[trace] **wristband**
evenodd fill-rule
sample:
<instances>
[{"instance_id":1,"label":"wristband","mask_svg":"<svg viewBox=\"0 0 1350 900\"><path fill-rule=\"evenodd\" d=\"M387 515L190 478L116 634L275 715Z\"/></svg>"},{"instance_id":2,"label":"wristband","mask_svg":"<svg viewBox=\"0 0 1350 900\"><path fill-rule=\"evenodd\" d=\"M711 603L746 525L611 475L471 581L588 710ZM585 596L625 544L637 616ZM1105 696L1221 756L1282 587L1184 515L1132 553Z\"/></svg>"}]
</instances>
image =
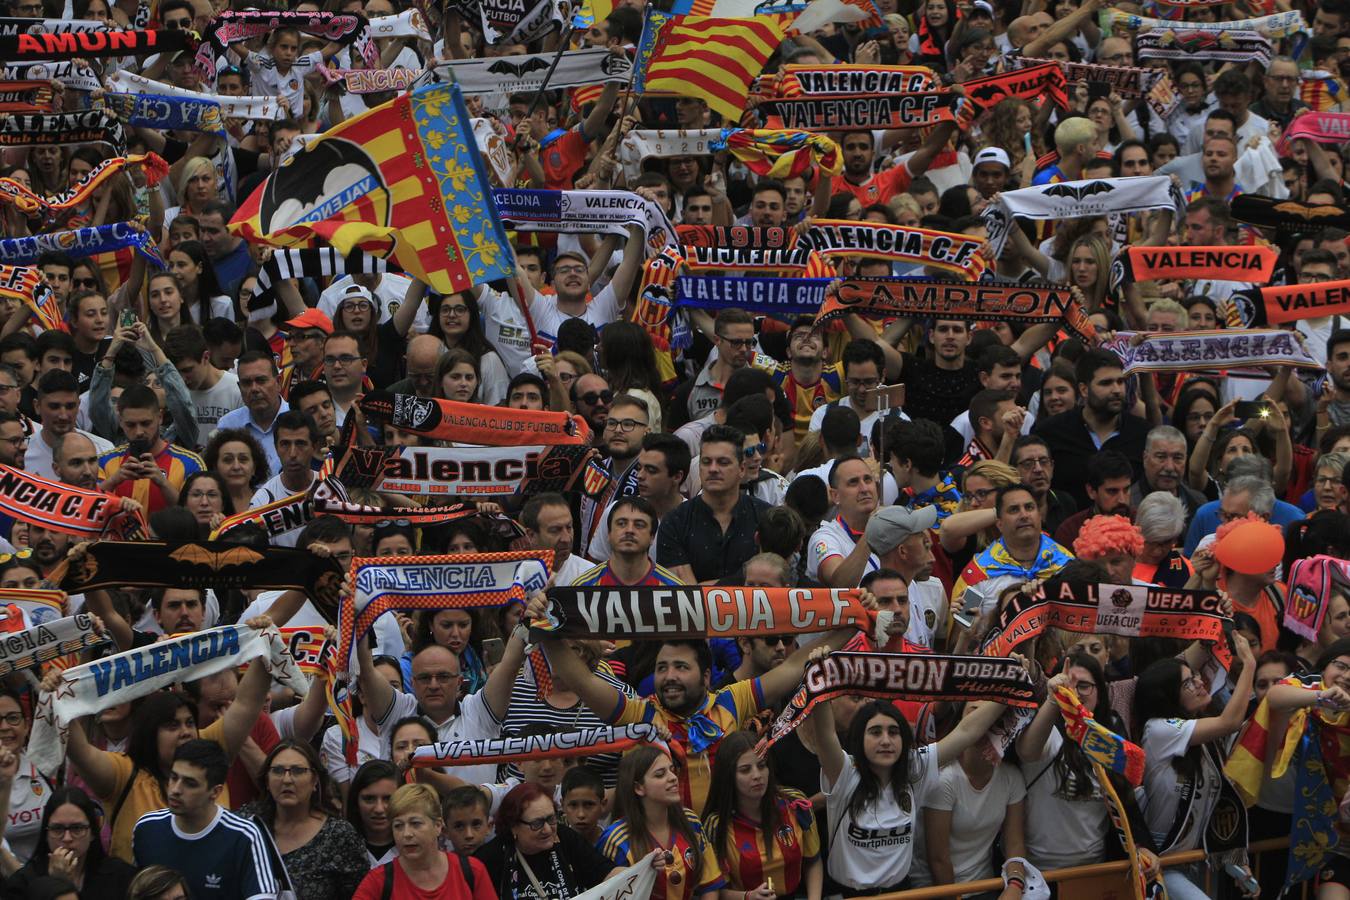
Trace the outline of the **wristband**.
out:
<instances>
[{"instance_id":1,"label":"wristband","mask_svg":"<svg viewBox=\"0 0 1350 900\"><path fill-rule=\"evenodd\" d=\"M1025 883L1022 878L1016 876L1012 876L1006 879L1006 886L1011 887L1015 885L1019 890L1025 890Z\"/></svg>"}]
</instances>

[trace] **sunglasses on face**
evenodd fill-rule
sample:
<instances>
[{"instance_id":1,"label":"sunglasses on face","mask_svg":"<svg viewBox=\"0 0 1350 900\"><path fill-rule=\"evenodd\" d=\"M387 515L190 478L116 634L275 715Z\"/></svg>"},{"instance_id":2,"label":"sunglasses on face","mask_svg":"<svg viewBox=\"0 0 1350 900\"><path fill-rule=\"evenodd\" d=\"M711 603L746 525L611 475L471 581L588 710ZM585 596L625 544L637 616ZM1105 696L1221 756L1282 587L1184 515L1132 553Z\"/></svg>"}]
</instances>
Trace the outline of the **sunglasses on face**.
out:
<instances>
[{"instance_id":1,"label":"sunglasses on face","mask_svg":"<svg viewBox=\"0 0 1350 900\"><path fill-rule=\"evenodd\" d=\"M602 403L607 406L613 399L614 393L610 390L596 391L588 392L579 396L578 399L590 406L594 406Z\"/></svg>"}]
</instances>

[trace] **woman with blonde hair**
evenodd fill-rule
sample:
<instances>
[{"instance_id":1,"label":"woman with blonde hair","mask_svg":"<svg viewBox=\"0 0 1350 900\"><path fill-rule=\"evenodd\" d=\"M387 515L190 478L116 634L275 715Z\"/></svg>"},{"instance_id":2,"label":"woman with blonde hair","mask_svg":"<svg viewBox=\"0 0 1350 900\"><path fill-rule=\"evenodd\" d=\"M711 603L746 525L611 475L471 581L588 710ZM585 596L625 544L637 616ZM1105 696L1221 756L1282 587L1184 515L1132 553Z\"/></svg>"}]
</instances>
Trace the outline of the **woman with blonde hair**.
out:
<instances>
[{"instance_id":1,"label":"woman with blonde hair","mask_svg":"<svg viewBox=\"0 0 1350 900\"><path fill-rule=\"evenodd\" d=\"M1069 248L1067 264L1070 284L1080 289L1086 301L1084 305L1085 311L1090 313L1103 308L1107 299L1111 266L1110 242L1097 234L1086 234L1073 241Z\"/></svg>"},{"instance_id":2,"label":"woman with blonde hair","mask_svg":"<svg viewBox=\"0 0 1350 900\"><path fill-rule=\"evenodd\" d=\"M172 182L179 205L165 210L163 226L167 240L168 228L174 219L181 214L197 216L204 205L221 199L218 192L218 176L215 166L209 158L202 156L192 156L183 161L180 168L177 163L172 174Z\"/></svg>"},{"instance_id":3,"label":"woman with blonde hair","mask_svg":"<svg viewBox=\"0 0 1350 900\"><path fill-rule=\"evenodd\" d=\"M433 788L423 784L405 784L393 793L389 806L393 834L399 854L397 858L369 872L362 881L353 896L357 900L428 900L497 900L488 871L481 860L442 850L438 842L444 820L439 796Z\"/></svg>"},{"instance_id":4,"label":"woman with blonde hair","mask_svg":"<svg viewBox=\"0 0 1350 900\"><path fill-rule=\"evenodd\" d=\"M998 537L993 531L997 517L994 501L998 489L1020 482L1017 470L1006 463L995 460L981 460L968 468L963 476L960 506L957 511L942 521L939 528L939 540L944 550L952 560L953 570L959 572L974 556Z\"/></svg>"}]
</instances>

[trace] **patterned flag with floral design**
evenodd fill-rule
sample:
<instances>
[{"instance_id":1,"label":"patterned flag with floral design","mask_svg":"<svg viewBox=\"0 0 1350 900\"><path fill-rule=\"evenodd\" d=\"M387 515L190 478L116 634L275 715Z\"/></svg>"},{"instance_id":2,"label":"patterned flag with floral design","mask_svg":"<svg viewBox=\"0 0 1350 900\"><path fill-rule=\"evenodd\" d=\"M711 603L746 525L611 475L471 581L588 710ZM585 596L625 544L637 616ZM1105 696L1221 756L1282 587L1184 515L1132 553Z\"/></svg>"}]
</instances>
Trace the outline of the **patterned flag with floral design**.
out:
<instances>
[{"instance_id":1,"label":"patterned flag with floral design","mask_svg":"<svg viewBox=\"0 0 1350 900\"><path fill-rule=\"evenodd\" d=\"M314 247L329 243L345 255L356 250L389 259L439 293L459 292L479 283L513 276L515 264L493 200L486 171L459 86L438 83L404 95L335 126L288 159L243 203L228 227L250 242L279 247Z\"/></svg>"}]
</instances>

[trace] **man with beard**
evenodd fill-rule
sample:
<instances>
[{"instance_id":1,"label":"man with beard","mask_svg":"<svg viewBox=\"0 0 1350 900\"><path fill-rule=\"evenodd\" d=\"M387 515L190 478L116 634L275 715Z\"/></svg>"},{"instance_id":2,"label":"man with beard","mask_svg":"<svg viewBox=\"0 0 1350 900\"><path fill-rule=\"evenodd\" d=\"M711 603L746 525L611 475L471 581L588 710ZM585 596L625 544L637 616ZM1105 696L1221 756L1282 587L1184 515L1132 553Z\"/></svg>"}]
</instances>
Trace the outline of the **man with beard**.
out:
<instances>
[{"instance_id":1,"label":"man with beard","mask_svg":"<svg viewBox=\"0 0 1350 900\"><path fill-rule=\"evenodd\" d=\"M541 642L551 666L600 718L614 725L649 723L665 728L685 749L685 761L677 772L683 805L701 815L708 797L712 757L722 736L740 728L763 709L775 706L800 684L809 653L817 647L839 649L858 632L852 627L837 629L819 641L791 653L781 664L757 678L735 682L722 690L711 691L712 654L707 641L695 639L673 639L659 642L653 677L656 695L634 700L591 671L565 640L547 639ZM525 615L526 620L543 617L547 609L546 595L539 593L530 598ZM876 604L869 592L863 596L868 606Z\"/></svg>"},{"instance_id":2,"label":"man with beard","mask_svg":"<svg viewBox=\"0 0 1350 900\"><path fill-rule=\"evenodd\" d=\"M1074 501L1063 492L1052 490L1051 483L1054 471L1054 460L1045 439L1038 435L1022 435L1013 445L1011 461L1022 483L1026 485L1037 499L1044 527L1047 532L1054 533L1061 523L1078 510Z\"/></svg>"},{"instance_id":3,"label":"man with beard","mask_svg":"<svg viewBox=\"0 0 1350 900\"><path fill-rule=\"evenodd\" d=\"M691 310L691 321L700 331L712 338L715 350L695 379L688 380L677 389L673 397L671 418L668 424L672 427L701 418L715 411L721 404L724 387L732 374L751 365L755 358L757 341L753 315L737 307L719 311L715 321L705 311Z\"/></svg>"},{"instance_id":4,"label":"man with beard","mask_svg":"<svg viewBox=\"0 0 1350 900\"><path fill-rule=\"evenodd\" d=\"M957 320L935 319L932 324L929 339L933 349L932 358L921 359L905 354L902 378L906 386L904 412L913 419L925 418L940 424L948 423L968 410L971 400L981 388L977 363L966 355L971 338L969 323ZM952 436L950 440L959 442L959 438Z\"/></svg>"},{"instance_id":5,"label":"man with beard","mask_svg":"<svg viewBox=\"0 0 1350 900\"><path fill-rule=\"evenodd\" d=\"M842 588L856 587L863 575L880 567L880 563L864 534L869 519L879 506L879 487L869 462L855 455L837 460L829 473L829 499L838 512L834 519L822 523L808 541L807 576L829 587Z\"/></svg>"},{"instance_id":6,"label":"man with beard","mask_svg":"<svg viewBox=\"0 0 1350 900\"><path fill-rule=\"evenodd\" d=\"M340 428L362 392L367 370L368 361L359 336L351 331L335 331L327 337L323 345L323 360L324 373L336 414L336 424Z\"/></svg>"},{"instance_id":7,"label":"man with beard","mask_svg":"<svg viewBox=\"0 0 1350 900\"><path fill-rule=\"evenodd\" d=\"M53 452L53 468L58 479L63 483L90 490L99 490L99 455L93 443L85 436L77 432L70 432L60 438Z\"/></svg>"},{"instance_id":8,"label":"man with beard","mask_svg":"<svg viewBox=\"0 0 1350 900\"><path fill-rule=\"evenodd\" d=\"M655 536L658 519L654 508L649 502L638 496L628 496L616 500L607 513L606 528L610 549L607 561L584 572L571 583L580 586L643 586L678 585L682 583L675 574L655 564L648 555Z\"/></svg>"},{"instance_id":9,"label":"man with beard","mask_svg":"<svg viewBox=\"0 0 1350 900\"><path fill-rule=\"evenodd\" d=\"M1236 182L1235 168L1238 152L1236 141L1228 136L1216 136L1205 141L1201 155L1201 166L1204 177L1203 182L1193 182L1185 194L1187 202L1203 197L1210 197L1232 203L1232 199L1243 192L1243 187Z\"/></svg>"},{"instance_id":10,"label":"man with beard","mask_svg":"<svg viewBox=\"0 0 1350 900\"><path fill-rule=\"evenodd\" d=\"M566 497L558 493L548 492L533 496L524 506L519 519L530 545L527 549L550 550L554 552L553 566L554 582L560 585L570 585L579 577L594 566L593 562L572 552L574 540L574 521L570 505Z\"/></svg>"},{"instance_id":11,"label":"man with beard","mask_svg":"<svg viewBox=\"0 0 1350 900\"><path fill-rule=\"evenodd\" d=\"M946 631L948 599L941 582L932 577L935 559L932 549L931 530L937 526L938 514L935 505L913 510L898 506L890 506L880 510L867 524L867 542L876 550L882 566L870 584L864 583L877 597L880 609L888 608L884 599L889 596L903 596L906 625L901 630L909 645L922 652L932 652L938 637ZM900 591L888 584L877 587L885 575L899 582Z\"/></svg>"},{"instance_id":12,"label":"man with beard","mask_svg":"<svg viewBox=\"0 0 1350 900\"><path fill-rule=\"evenodd\" d=\"M250 501L250 508L261 507L309 489L315 477L312 463L320 435L312 419L296 410L288 410L277 417L275 424L275 453L279 460L277 473L259 487ZM279 546L292 547L296 545L299 528L273 538L271 542Z\"/></svg>"},{"instance_id":13,"label":"man with beard","mask_svg":"<svg viewBox=\"0 0 1350 900\"><path fill-rule=\"evenodd\" d=\"M1159 491L1177 496L1185 506L1185 522L1189 522L1196 510L1206 502L1206 498L1185 483L1187 464L1188 445L1184 434L1172 426L1158 426L1149 431L1145 441L1142 474L1131 489L1130 505L1136 508L1147 494Z\"/></svg>"},{"instance_id":14,"label":"man with beard","mask_svg":"<svg viewBox=\"0 0 1350 900\"><path fill-rule=\"evenodd\" d=\"M143 385L133 385L124 390L116 403L121 430L128 437L128 442L101 456L99 462L106 476L101 488L106 492L131 497L152 513L177 503L179 492L188 477L206 468L204 462L195 453L166 441L161 434L162 411L159 399L153 390Z\"/></svg>"},{"instance_id":15,"label":"man with beard","mask_svg":"<svg viewBox=\"0 0 1350 900\"><path fill-rule=\"evenodd\" d=\"M1067 547L1072 546L1085 522L1094 516L1122 516L1128 518L1132 515L1131 502L1131 484L1134 479L1134 472L1130 460L1115 451L1104 451L1094 455L1088 462L1085 491L1092 504L1064 521L1055 532L1055 541Z\"/></svg>"},{"instance_id":16,"label":"man with beard","mask_svg":"<svg viewBox=\"0 0 1350 900\"><path fill-rule=\"evenodd\" d=\"M36 437L28 442L24 458L24 469L40 477L56 478L52 462L53 451L58 441L67 434L77 432L89 439L100 453L105 453L114 447L111 443L98 436L76 429L79 404L79 386L75 376L70 372L59 369L52 369L42 374L38 380L36 407L43 427Z\"/></svg>"},{"instance_id":17,"label":"man with beard","mask_svg":"<svg viewBox=\"0 0 1350 900\"><path fill-rule=\"evenodd\" d=\"M582 497L580 509L583 529L581 547L592 558L602 559L607 558L594 550L596 540L601 532L608 530L605 524L613 513L613 498L637 495L636 461L644 439L649 432L650 424L648 405L644 399L622 393L612 400L607 417L603 421L599 437L603 451L609 453L604 465L611 478L610 487L600 499Z\"/></svg>"},{"instance_id":18,"label":"man with beard","mask_svg":"<svg viewBox=\"0 0 1350 900\"><path fill-rule=\"evenodd\" d=\"M1328 377L1323 388L1323 394L1317 405L1317 430L1319 434L1329 427L1350 424L1350 329L1338 329L1328 339L1326 368Z\"/></svg>"},{"instance_id":19,"label":"man with beard","mask_svg":"<svg viewBox=\"0 0 1350 900\"><path fill-rule=\"evenodd\" d=\"M597 446L603 446L605 426L608 417L609 407L614 398L614 394L604 377L594 373L587 373L576 378L573 382L570 391L570 398L577 413L586 420L592 431L592 441Z\"/></svg>"},{"instance_id":20,"label":"man with beard","mask_svg":"<svg viewBox=\"0 0 1350 900\"><path fill-rule=\"evenodd\" d=\"M879 409L882 396L876 389L892 380L897 373L888 366L887 355L876 341L855 337L845 347L840 357L846 394L837 400L817 408L810 418L809 431L820 431L823 427L826 414L830 409L841 407L853 410L859 416L861 439L856 452L866 452L866 442L877 422L894 418L907 418L905 413L893 408L885 412Z\"/></svg>"},{"instance_id":21,"label":"man with beard","mask_svg":"<svg viewBox=\"0 0 1350 900\"><path fill-rule=\"evenodd\" d=\"M800 442L808 432L813 413L819 408L838 399L842 393L843 373L841 364L824 365L826 356L823 333L811 315L800 315L792 322L787 339L788 361L777 363L770 371L775 383L785 395L792 411L795 438Z\"/></svg>"},{"instance_id":22,"label":"man with beard","mask_svg":"<svg viewBox=\"0 0 1350 900\"><path fill-rule=\"evenodd\" d=\"M893 197L906 191L914 180L940 160L947 166L956 162L954 153L944 154L949 140L958 127L956 122L943 122L934 126L922 145L907 161L872 175L876 153L875 139L871 131L849 132L842 142L844 166L842 177L837 177L832 181L830 194L846 192L857 198L863 206L888 203Z\"/></svg>"},{"instance_id":23,"label":"man with beard","mask_svg":"<svg viewBox=\"0 0 1350 900\"><path fill-rule=\"evenodd\" d=\"M1044 438L1055 462L1052 486L1069 493L1080 509L1089 505L1086 489L1088 460L1099 450L1116 450L1131 460L1141 461L1148 428L1146 420L1125 412L1125 377L1121 361L1114 353L1101 349L1087 351L1075 365L1075 378L1083 405L1058 415L1039 420L1033 432Z\"/></svg>"},{"instance_id":24,"label":"man with beard","mask_svg":"<svg viewBox=\"0 0 1350 900\"><path fill-rule=\"evenodd\" d=\"M1000 595L1004 590L1017 584L1051 576L1072 559L1071 553L1042 532L1039 509L1034 496L1025 485L1013 484L998 489L995 500L996 524L1001 536L973 559L961 573L952 591L953 606L986 615L995 609Z\"/></svg>"}]
</instances>

